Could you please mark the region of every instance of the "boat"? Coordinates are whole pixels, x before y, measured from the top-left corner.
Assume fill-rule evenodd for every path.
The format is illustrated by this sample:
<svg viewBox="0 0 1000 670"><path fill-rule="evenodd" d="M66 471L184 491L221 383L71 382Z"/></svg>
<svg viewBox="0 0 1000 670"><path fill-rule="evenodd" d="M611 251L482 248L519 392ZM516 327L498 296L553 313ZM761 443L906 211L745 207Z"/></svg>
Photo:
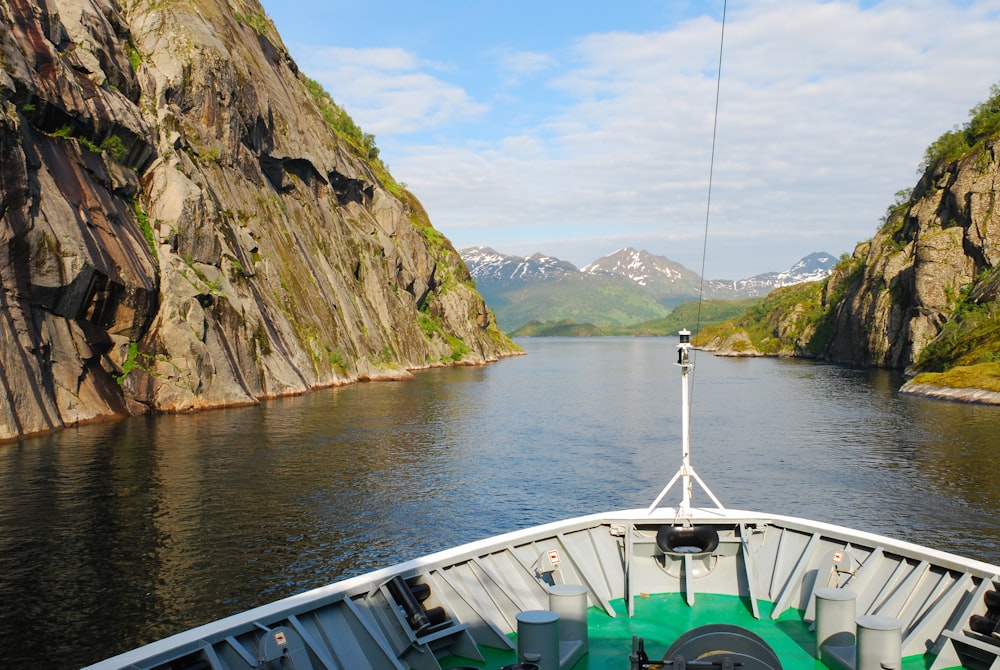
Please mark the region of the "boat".
<svg viewBox="0 0 1000 670"><path fill-rule="evenodd" d="M611 670L699 669L790 670L829 668L845 670L891 670L1000 669L1000 567L868 532L792 516L729 509L715 496L691 465L689 380L694 367L689 330L681 330L676 360L681 372L681 463L677 472L647 508L586 515L498 535L349 578L209 623L91 665L86 670ZM662 505L675 484L682 494L677 505ZM711 503L694 506L695 483Z"/></svg>
<svg viewBox="0 0 1000 670"><path fill-rule="evenodd" d="M636 670L702 668L768 670L813 668L923 670L1000 668L1000 567L872 533L796 517L725 508L697 474L691 462L689 383L693 366L689 331L680 331L677 353L682 383L681 467L648 508L586 515L498 535L340 581L203 625L89 666L88 670L227 670L294 668L298 670ZM661 504L676 484L681 500L671 507ZM694 507L695 484L712 502Z"/></svg>

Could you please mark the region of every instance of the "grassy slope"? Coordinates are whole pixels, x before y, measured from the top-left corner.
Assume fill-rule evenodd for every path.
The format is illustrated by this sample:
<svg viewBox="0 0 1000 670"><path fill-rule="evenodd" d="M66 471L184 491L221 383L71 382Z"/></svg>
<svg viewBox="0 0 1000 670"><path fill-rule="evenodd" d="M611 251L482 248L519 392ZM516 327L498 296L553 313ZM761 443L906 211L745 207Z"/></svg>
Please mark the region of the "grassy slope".
<svg viewBox="0 0 1000 670"><path fill-rule="evenodd" d="M494 311L501 328L514 330L543 317L554 322L568 321L580 324L588 323L621 326L661 317L669 313L669 308L659 303L639 286L624 278L619 279L582 275L561 277L532 283L530 290L519 286L508 289L502 286L489 286L480 281L480 292Z"/></svg>
<svg viewBox="0 0 1000 670"><path fill-rule="evenodd" d="M512 333L513 336L548 337L561 336L662 336L675 335L682 327L695 331L700 323L702 327L711 323L716 323L743 313L749 308L759 303L762 299L754 298L742 300L710 300L702 302L699 308L698 302L689 302L679 305L667 316L649 320L631 326L618 326L605 324L577 323L569 319L544 322L535 320L526 324Z"/></svg>
<svg viewBox="0 0 1000 670"><path fill-rule="evenodd" d="M921 352L917 367L923 371L914 378L913 382L956 388L977 388L1000 392L1000 303L996 300L976 300L974 287L968 287L962 295L955 312L949 321L945 323L938 337ZM976 283L975 287L988 287L1000 283L1000 267L987 273ZM994 291L989 289L984 292L991 295Z"/></svg>
<svg viewBox="0 0 1000 670"><path fill-rule="evenodd" d="M739 332L745 332L756 350L763 355L819 355L825 343L816 333L826 331L821 327L829 313L822 307L822 296L826 281L804 283L776 289L765 298L738 316L704 328L692 341L697 345L703 345L715 338L724 340Z"/></svg>

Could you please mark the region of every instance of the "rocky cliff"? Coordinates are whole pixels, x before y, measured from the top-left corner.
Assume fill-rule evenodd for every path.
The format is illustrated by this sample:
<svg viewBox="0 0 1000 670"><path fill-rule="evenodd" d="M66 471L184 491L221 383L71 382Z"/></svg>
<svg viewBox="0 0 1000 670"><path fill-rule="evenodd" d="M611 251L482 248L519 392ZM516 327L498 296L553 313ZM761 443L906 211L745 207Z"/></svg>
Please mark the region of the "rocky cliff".
<svg viewBox="0 0 1000 670"><path fill-rule="evenodd" d="M938 161L927 170L909 196L890 209L884 227L869 241L857 246L852 259L840 267L829 282L828 291L831 296L833 335L826 350L827 359L854 365L908 369L919 362L922 351L940 335L943 327L967 299L980 303L994 302L998 295L993 269L1000 260L1000 213L997 200L1000 187L1000 140L994 135L978 139L960 157Z"/></svg>
<svg viewBox="0 0 1000 670"><path fill-rule="evenodd" d="M914 380L960 387L1000 391L1000 212L997 207L1000 190L1000 86L996 86L988 100L972 110L968 124L944 134L927 149L922 176L914 188L899 193L877 234L840 262L826 282L797 290L780 289L769 296L762 308L716 328L706 329L695 341L699 345L728 355L779 355L821 357L838 363L940 373L961 366L961 374Z"/></svg>
<svg viewBox="0 0 1000 670"><path fill-rule="evenodd" d="M317 86L300 73L256 0L198 0L188 3L99 0L0 0L0 318L0 440L146 411L179 411L238 404L359 380L406 377L409 370L442 364L490 362L517 349L498 329L454 248L430 223L418 201L388 176L373 145Z"/></svg>

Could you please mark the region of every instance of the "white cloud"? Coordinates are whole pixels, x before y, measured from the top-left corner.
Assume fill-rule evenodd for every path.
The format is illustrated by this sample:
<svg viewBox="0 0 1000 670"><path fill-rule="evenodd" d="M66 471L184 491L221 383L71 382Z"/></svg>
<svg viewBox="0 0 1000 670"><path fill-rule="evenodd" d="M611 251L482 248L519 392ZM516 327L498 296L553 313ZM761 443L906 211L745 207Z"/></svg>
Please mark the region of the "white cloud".
<svg viewBox="0 0 1000 670"><path fill-rule="evenodd" d="M508 49L500 49L495 51L494 56L503 81L509 85L516 83L525 78L534 76L556 65L558 60L550 54L528 51L512 51Z"/></svg>
<svg viewBox="0 0 1000 670"><path fill-rule="evenodd" d="M522 98L530 92L520 89L508 108L501 94L463 83L455 71L399 50L328 50L320 79L366 129L379 134L384 159L423 201L436 225L459 246L486 244L511 253L541 251L583 264L622 245L643 246L693 267L699 266L707 195L719 30L719 22L702 16L660 32L587 34L557 54L492 50L498 70L546 82L548 97ZM855 2L769 1L736 5L727 21L707 268L710 277L735 277L784 268L811 251L845 252L873 234L895 191L913 185L924 148L941 133L966 120L968 110L988 95L990 85L1000 79L1000 52L994 47L1000 30L1000 4L994 0L963 6L940 2L885 2L864 9ZM405 137L403 133L432 128L434 137Z"/></svg>
<svg viewBox="0 0 1000 670"><path fill-rule="evenodd" d="M300 59L302 68L322 84L366 131L376 134L401 134L438 128L483 114L489 106L477 102L461 87L447 82L433 73L443 66L422 61L414 54L398 48L354 48L329 47L321 49L308 49Z"/></svg>

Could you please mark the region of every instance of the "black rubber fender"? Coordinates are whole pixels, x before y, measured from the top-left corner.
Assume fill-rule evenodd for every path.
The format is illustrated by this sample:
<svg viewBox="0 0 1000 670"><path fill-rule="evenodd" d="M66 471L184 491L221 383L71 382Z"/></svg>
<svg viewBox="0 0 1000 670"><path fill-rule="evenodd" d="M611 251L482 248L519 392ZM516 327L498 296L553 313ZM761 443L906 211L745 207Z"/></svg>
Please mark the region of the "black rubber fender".
<svg viewBox="0 0 1000 670"><path fill-rule="evenodd" d="M665 553L710 553L718 547L719 541L718 531L710 525L683 526L663 525L658 528L656 539L658 547Z"/></svg>

